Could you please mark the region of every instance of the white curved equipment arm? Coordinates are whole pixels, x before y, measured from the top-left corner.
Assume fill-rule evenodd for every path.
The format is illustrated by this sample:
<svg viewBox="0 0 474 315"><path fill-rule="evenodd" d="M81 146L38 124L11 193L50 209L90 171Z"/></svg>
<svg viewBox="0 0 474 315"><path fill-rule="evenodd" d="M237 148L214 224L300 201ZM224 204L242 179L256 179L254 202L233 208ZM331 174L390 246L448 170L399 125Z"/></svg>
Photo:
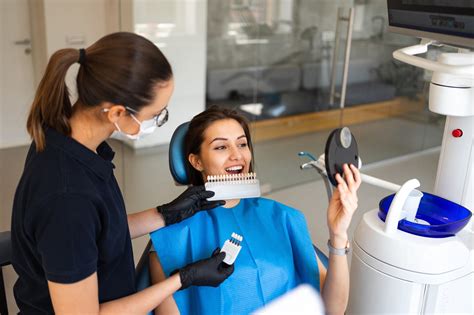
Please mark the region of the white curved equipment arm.
<svg viewBox="0 0 474 315"><path fill-rule="evenodd" d="M422 40L420 44L399 49L393 52L393 57L398 60L414 66L416 66L427 70L446 73L466 77L472 77L474 72L474 65L452 65L430 60L420 57L414 55L425 53L427 52L429 46L437 43L433 41Z"/></svg>
<svg viewBox="0 0 474 315"><path fill-rule="evenodd" d="M371 176L361 173L360 174L362 182L375 186L396 192L400 190L401 186L381 179Z"/></svg>
<svg viewBox="0 0 474 315"><path fill-rule="evenodd" d="M416 179L411 179L406 182L402 185L400 189L395 195L393 199L390 207L387 214L385 222L385 233L390 234L397 230L398 226L398 222L400 221L402 212L402 207L404 206L405 202L411 191L420 186L420 182Z"/></svg>

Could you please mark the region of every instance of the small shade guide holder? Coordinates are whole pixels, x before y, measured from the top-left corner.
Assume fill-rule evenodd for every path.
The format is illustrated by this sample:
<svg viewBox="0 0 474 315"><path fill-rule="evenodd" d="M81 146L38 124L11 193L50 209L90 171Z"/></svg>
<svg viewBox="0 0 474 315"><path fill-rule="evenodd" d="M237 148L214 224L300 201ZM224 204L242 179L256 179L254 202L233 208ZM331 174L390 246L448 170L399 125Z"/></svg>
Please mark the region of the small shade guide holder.
<svg viewBox="0 0 474 315"><path fill-rule="evenodd" d="M228 265L232 265L235 261L241 249L241 242L243 241L243 237L240 235L236 233L232 233L230 238L224 242L224 244L222 247L221 252L225 252L226 256L223 262L227 264Z"/></svg>

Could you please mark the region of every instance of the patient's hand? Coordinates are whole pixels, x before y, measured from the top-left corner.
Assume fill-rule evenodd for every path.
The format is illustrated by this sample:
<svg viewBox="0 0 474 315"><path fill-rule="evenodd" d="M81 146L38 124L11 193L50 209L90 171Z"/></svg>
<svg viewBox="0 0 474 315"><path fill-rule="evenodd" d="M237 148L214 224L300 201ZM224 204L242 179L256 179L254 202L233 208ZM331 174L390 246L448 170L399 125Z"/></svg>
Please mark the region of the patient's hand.
<svg viewBox="0 0 474 315"><path fill-rule="evenodd" d="M348 238L347 233L353 214L357 208L358 202L357 191L361 183L361 180L359 171L355 166L344 164L343 168L345 181L338 173L335 178L338 183L337 187L334 191L328 207L327 220L330 233L331 245L337 248L343 248L346 246Z"/></svg>

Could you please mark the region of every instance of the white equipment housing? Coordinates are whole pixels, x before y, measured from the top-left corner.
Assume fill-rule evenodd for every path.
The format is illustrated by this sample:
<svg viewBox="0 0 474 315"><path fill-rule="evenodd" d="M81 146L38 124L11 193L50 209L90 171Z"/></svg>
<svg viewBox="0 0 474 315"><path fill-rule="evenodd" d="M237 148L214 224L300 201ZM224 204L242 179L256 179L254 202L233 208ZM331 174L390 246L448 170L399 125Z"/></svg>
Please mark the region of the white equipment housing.
<svg viewBox="0 0 474 315"><path fill-rule="evenodd" d="M354 237L351 267L351 284L348 314L437 314L441 313L474 314L474 247L473 220L461 231L454 236L445 238L430 238L409 234L397 229L399 217L394 224L388 220L389 214L385 223L377 216L378 208L365 213L358 227ZM431 111L447 116L436 180L434 194L464 206L472 212L473 208L474 134L474 53L464 49L456 53L442 53L437 61L431 61L414 55L426 52L431 44L439 44L431 41L422 40L420 44L394 51L394 58L422 68L434 71L430 86L429 107Z"/></svg>

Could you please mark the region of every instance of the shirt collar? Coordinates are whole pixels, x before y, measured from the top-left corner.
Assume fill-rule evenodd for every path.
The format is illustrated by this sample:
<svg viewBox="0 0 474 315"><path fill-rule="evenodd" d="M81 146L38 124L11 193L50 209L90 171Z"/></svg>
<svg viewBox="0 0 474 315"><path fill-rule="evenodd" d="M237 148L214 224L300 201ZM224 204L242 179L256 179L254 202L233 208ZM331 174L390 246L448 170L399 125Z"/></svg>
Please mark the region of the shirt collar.
<svg viewBox="0 0 474 315"><path fill-rule="evenodd" d="M72 138L62 134L51 128L46 128L45 132L46 140L46 145L53 145L58 147L70 156L78 161L82 164L87 167L104 180L108 179L112 174L114 166L112 162L115 153L109 145L104 140L97 148L97 154Z"/></svg>

